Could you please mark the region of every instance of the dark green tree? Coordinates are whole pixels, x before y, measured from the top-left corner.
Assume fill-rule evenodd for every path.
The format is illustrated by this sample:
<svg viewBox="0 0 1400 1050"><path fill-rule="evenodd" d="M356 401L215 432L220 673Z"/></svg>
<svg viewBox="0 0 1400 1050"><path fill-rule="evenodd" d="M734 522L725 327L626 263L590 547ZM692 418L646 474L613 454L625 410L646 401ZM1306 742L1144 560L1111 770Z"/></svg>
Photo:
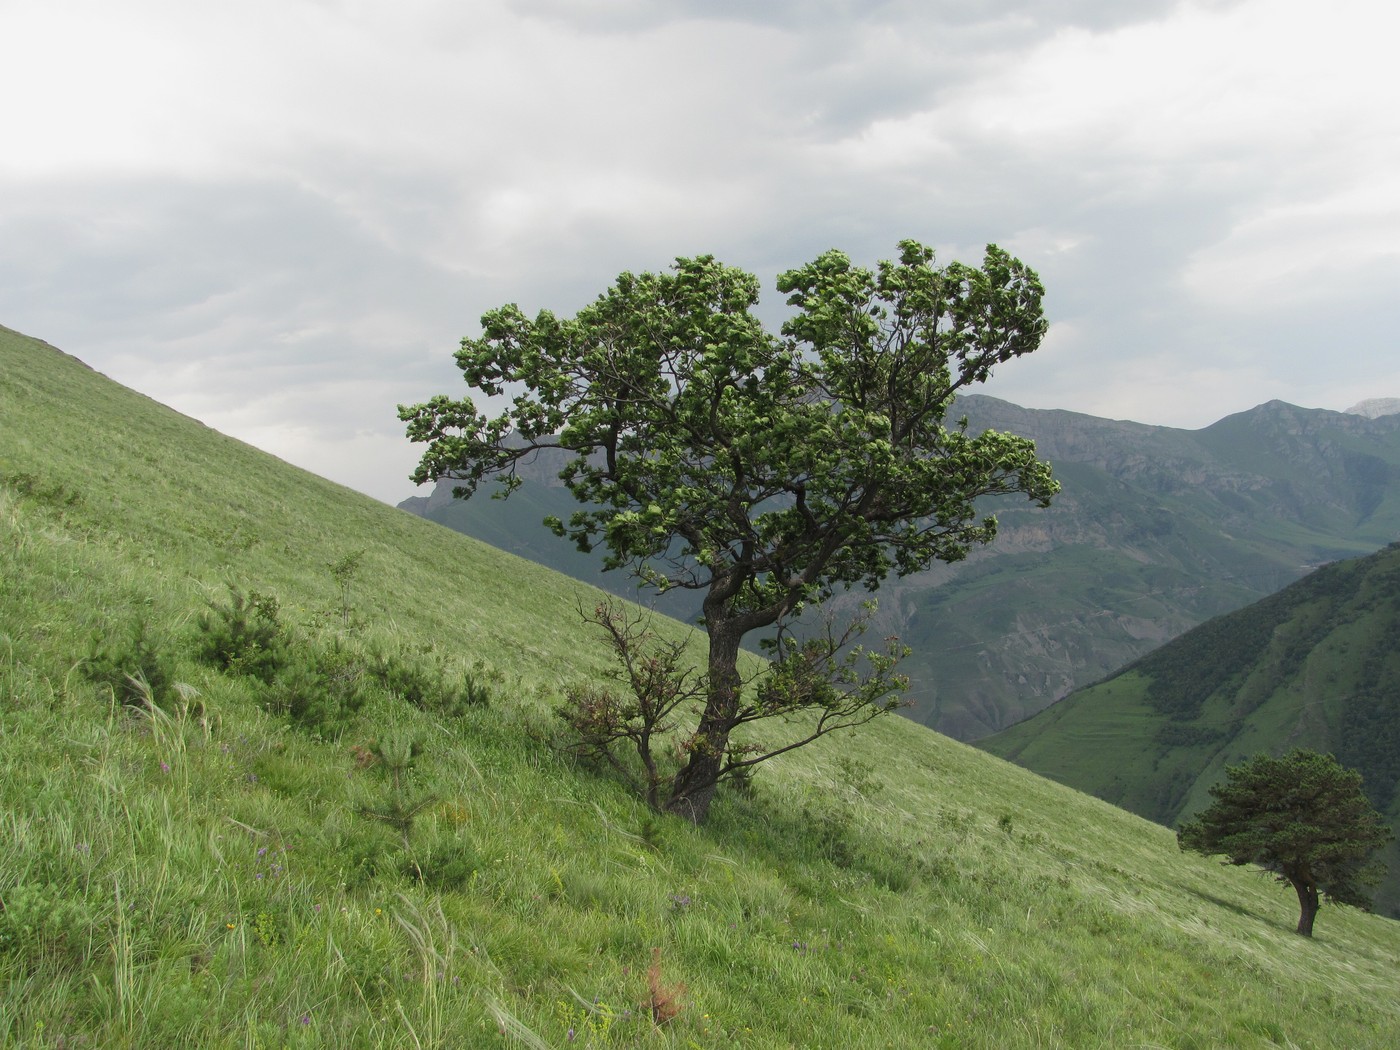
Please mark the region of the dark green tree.
<svg viewBox="0 0 1400 1050"><path fill-rule="evenodd" d="M1373 852L1391 839L1391 832L1364 795L1360 773L1340 766L1333 756L1297 748L1279 759L1263 754L1226 770L1226 781L1211 788L1212 805L1177 830L1180 848L1206 855L1224 855L1232 865L1257 864L1294 887L1301 907L1297 933L1311 937L1321 893L1335 901L1369 908L1370 898L1364 888L1378 881L1384 871L1368 861Z"/></svg>
<svg viewBox="0 0 1400 1050"><path fill-rule="evenodd" d="M441 397L399 410L411 440L428 444L412 480L455 479L464 498L489 476L514 490L517 465L544 449L574 453L559 476L585 508L550 526L585 552L601 541L609 569L627 566L656 588L686 587L703 593L702 613L709 646L704 707L662 807L698 822L705 818L716 786L735 766L730 731L754 717L737 668L740 645L746 634L784 624L807 603L820 602L839 587L875 587L889 574L915 573L936 561L954 562L995 536L996 519L977 513L976 499L1015 492L1045 506L1059 488L1029 439L997 432L969 435L964 422L944 426L957 392L987 379L996 365L1036 349L1043 336L1042 287L1033 270L991 245L980 269L959 263L937 267L932 249L903 240L899 260L863 270L834 249L777 280L795 311L776 336L751 312L758 300L757 278L705 256L678 259L670 273L622 273L605 293L568 320L543 310L532 320L514 304L484 314L481 337L464 339L455 358L469 386L505 406L494 418L470 400ZM844 728L894 705L872 702L857 716L829 720L827 729ZM815 705L831 699L829 690L809 690Z"/></svg>

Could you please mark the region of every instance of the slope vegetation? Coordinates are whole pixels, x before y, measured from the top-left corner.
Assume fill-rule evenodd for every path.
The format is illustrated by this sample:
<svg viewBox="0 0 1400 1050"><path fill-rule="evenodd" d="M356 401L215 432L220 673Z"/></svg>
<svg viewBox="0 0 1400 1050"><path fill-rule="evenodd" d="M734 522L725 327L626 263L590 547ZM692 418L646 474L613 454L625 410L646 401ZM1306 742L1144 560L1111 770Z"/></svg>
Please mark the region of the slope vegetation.
<svg viewBox="0 0 1400 1050"><path fill-rule="evenodd" d="M1296 580L1319 563L1373 552L1400 534L1400 415L1374 419L1271 402L1194 432L1054 411L1029 410L976 394L958 400L972 430L995 429L1032 437L1064 485L1049 511L1012 502L996 510L1002 525L998 542L964 562L882 585L879 630L898 635L916 650L908 668L914 681L912 718L962 739L973 740L1013 724L1211 617L1242 607ZM630 590L629 580L600 574L597 559L582 556L539 525L546 513L567 516L575 505L555 477L559 463L539 463L524 491L510 500L451 501L449 483L403 507L589 582ZM675 616L693 615L695 603L682 594L661 607Z"/></svg>
<svg viewBox="0 0 1400 1050"><path fill-rule="evenodd" d="M1400 829L1400 625L1400 543L1367 557L1335 563L1244 609L1208 621L1100 683L1077 692L1036 717L979 743L984 749L1167 825L1174 825L1209 803L1208 788L1222 778L1225 767L1262 751L1280 754L1296 745L1334 753L1343 764L1361 770L1371 802ZM1379 908L1400 916L1400 853L1391 848L1391 874L1376 898Z"/></svg>
<svg viewBox="0 0 1400 1050"><path fill-rule="evenodd" d="M0 769L5 857L0 876L0 1045L47 1047L791 1047L1388 1046L1400 1043L1400 1008L1393 995L1400 927L1349 908L1324 909L1313 943L1292 935L1292 903L1264 878L1179 853L1167 830L897 718L772 764L747 794L724 795L704 829L652 816L605 777L573 765L548 746L561 688L605 671L573 605L596 596L575 582L301 472L123 389L49 346L0 329ZM282 632L220 665L233 624ZM257 674L274 655L292 669L266 683ZM145 678L112 675L133 656Z"/></svg>

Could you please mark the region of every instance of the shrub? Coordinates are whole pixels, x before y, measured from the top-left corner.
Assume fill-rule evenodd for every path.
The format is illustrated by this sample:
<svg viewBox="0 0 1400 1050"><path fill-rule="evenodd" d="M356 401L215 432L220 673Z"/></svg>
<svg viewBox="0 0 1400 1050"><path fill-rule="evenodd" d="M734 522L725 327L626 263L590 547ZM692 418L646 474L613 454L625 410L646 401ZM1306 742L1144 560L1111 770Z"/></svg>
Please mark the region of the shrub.
<svg viewBox="0 0 1400 1050"><path fill-rule="evenodd" d="M409 849L409 839L416 818L438 800L434 794L420 795L409 792L409 782L417 759L423 751L422 741L415 733L389 733L380 741L371 741L367 747L360 750L372 760L368 765L382 772L389 779L387 797L378 805L365 805L360 808L362 815L384 823L400 834L404 850Z"/></svg>
<svg viewBox="0 0 1400 1050"><path fill-rule="evenodd" d="M279 618L279 606L275 597L254 591L245 594L236 584L228 583L229 597L227 603L210 601L198 621L197 656L206 663L227 671L250 675L270 684L288 661L288 638Z"/></svg>
<svg viewBox="0 0 1400 1050"><path fill-rule="evenodd" d="M162 705L173 693L173 659L148 635L148 627L144 618L138 618L122 630L93 636L88 655L83 663L83 672L92 682L109 687L114 698L125 706L144 709L150 704Z"/></svg>
<svg viewBox="0 0 1400 1050"><path fill-rule="evenodd" d="M266 706L272 712L286 715L301 728L333 735L342 729L366 702L368 684L364 665L352 651L339 648L323 651L306 645L289 651L288 660L270 684Z"/></svg>
<svg viewBox="0 0 1400 1050"><path fill-rule="evenodd" d="M94 932L100 926L99 907L89 901L74 887L62 887L49 883L16 885L4 891L0 917L0 953L19 957L36 967L44 961L57 961L79 966L87 960L95 936L101 943L102 937Z"/></svg>
<svg viewBox="0 0 1400 1050"><path fill-rule="evenodd" d="M369 672L386 690L421 710L452 716L461 716L468 708L486 705L491 697L489 691L470 671L453 672L440 657L430 652L416 655L400 651L375 654L369 662Z"/></svg>
<svg viewBox="0 0 1400 1050"><path fill-rule="evenodd" d="M419 881L438 892L459 891L468 885L480 864L480 859L472 845L460 839L437 843L418 857L405 857L401 863L401 874Z"/></svg>

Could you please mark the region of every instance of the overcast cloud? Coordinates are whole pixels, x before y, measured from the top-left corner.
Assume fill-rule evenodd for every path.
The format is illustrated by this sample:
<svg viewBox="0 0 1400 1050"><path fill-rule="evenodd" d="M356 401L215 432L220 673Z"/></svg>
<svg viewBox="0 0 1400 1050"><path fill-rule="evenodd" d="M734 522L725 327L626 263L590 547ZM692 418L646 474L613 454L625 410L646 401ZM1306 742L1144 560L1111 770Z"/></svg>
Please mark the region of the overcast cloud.
<svg viewBox="0 0 1400 1050"><path fill-rule="evenodd" d="M484 311L508 301L572 313L625 269L663 269L676 256L709 252L765 280L834 246L871 265L911 236L972 263L992 241L1020 256L1045 279L1051 331L1041 352L1006 367L987 391L1020 404L1193 428L1273 398L1339 410L1367 397L1400 396L1400 86L1393 55L1400 10L1384 2L1033 0L961 2L538 0L239 0L0 0L0 144L0 323L52 342L123 383L297 464L393 503L409 494L418 451L404 440L395 405L465 391L450 355ZM764 312L777 322L782 300L770 290Z"/></svg>

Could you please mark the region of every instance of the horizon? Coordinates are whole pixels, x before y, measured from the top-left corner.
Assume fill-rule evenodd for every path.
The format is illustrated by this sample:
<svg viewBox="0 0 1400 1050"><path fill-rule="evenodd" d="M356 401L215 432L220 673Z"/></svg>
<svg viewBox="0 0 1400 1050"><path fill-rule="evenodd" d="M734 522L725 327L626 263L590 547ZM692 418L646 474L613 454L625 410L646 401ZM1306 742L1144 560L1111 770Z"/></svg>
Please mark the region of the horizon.
<svg viewBox="0 0 1400 1050"><path fill-rule="evenodd" d="M548 0L422 1L403 8L261 0L234 7L22 0L6 9L10 36L26 43L0 70L0 88L27 103L0 112L0 319L77 354L110 376L222 431L389 503L401 497L416 458L394 408L464 391L451 354L484 312L508 302L569 315L605 289L619 272L664 269L675 257L707 253L759 276L766 322L782 313L773 277L835 246L870 267L910 236L937 247L940 260L976 263L989 242L1024 260L1044 280L1049 333L1039 351L1000 370L986 392L1018 404L1191 430L1270 399L1340 411L1368 397L1400 395L1399 325L1400 119L1389 47L1400 13L1362 0L1339 0L1322 13L1302 0L1075 0L1060 4L775 4Z"/></svg>

